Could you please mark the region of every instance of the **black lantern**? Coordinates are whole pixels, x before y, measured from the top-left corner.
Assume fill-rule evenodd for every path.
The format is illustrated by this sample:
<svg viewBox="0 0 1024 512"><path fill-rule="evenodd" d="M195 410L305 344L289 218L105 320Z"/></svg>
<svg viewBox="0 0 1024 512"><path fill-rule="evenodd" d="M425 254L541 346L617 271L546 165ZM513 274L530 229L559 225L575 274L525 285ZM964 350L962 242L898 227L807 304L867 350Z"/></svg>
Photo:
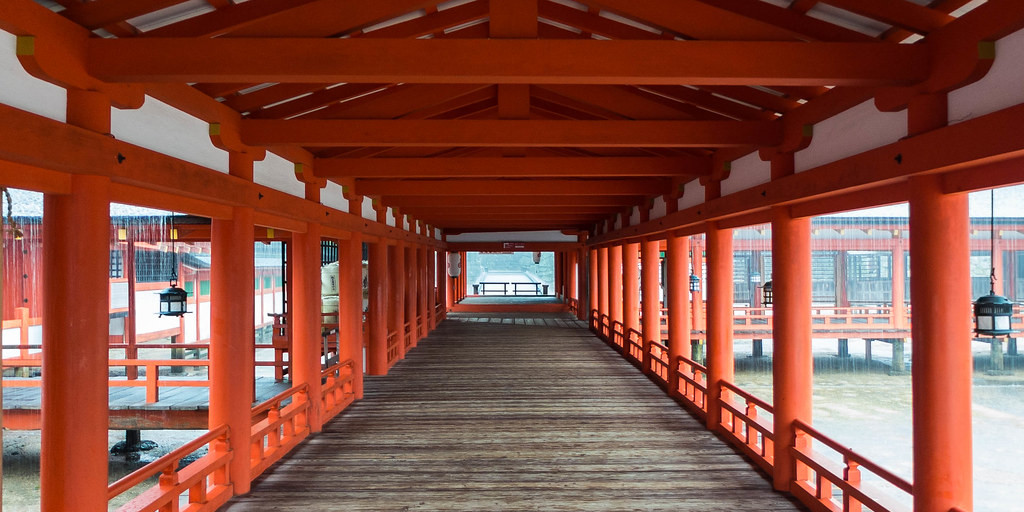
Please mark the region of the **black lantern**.
<svg viewBox="0 0 1024 512"><path fill-rule="evenodd" d="M699 292L701 289L701 281L699 277L694 274L690 274L689 279L689 290L692 292Z"/></svg>
<svg viewBox="0 0 1024 512"><path fill-rule="evenodd" d="M767 306L773 304L773 285L772 281L768 281L763 284L762 290L762 304Z"/></svg>
<svg viewBox="0 0 1024 512"><path fill-rule="evenodd" d="M1008 335L1014 332L1011 328L1011 319L1013 312L1013 303L1004 297L991 293L978 298L974 304L975 323L975 331L978 335L993 337Z"/></svg>
<svg viewBox="0 0 1024 512"><path fill-rule="evenodd" d="M178 287L177 276L177 267L176 246L177 232L174 227L174 218L172 214L171 219L172 258L171 273L169 283L169 287L162 290L159 294L159 317L166 316L181 316L186 313L188 292Z"/></svg>
<svg viewBox="0 0 1024 512"><path fill-rule="evenodd" d="M166 288L159 293L160 305L160 311L158 316L181 316L186 313L187 301L187 292L177 286L177 280L173 278L170 282L170 287Z"/></svg>
<svg viewBox="0 0 1024 512"><path fill-rule="evenodd" d="M981 336L995 337L1007 335L1014 332L1011 328L1011 319L1013 312L1013 302L1000 295L995 294L994 287L995 282L994 249L995 232L994 227L994 188L990 193L991 210L990 215L990 231L991 235L990 259L993 263L990 275L990 294L978 298L974 304L975 326L975 333Z"/></svg>

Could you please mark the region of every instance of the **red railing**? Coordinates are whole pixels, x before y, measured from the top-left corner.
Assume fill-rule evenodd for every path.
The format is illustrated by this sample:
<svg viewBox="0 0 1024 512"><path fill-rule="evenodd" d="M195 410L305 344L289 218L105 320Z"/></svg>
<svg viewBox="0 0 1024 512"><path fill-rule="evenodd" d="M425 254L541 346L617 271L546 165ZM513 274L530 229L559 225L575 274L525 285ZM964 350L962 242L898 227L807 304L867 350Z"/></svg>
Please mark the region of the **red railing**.
<svg viewBox="0 0 1024 512"><path fill-rule="evenodd" d="M774 415L774 410L771 405L729 382L723 381L719 403L725 412L722 416L722 431L726 434L726 438L740 449L767 473L771 474L774 463L774 437L771 419L758 414L759 410L769 415ZM743 401L741 405L735 398Z"/></svg>
<svg viewBox="0 0 1024 512"><path fill-rule="evenodd" d="M250 433L250 479L256 478L271 465L278 460L308 435L309 431L306 413L309 407L308 386L304 384L287 390L251 410L253 421Z"/></svg>
<svg viewBox="0 0 1024 512"><path fill-rule="evenodd" d="M322 387L322 420L325 422L339 413L355 400L353 388L354 364L351 359L338 363L324 370L321 375Z"/></svg>
<svg viewBox="0 0 1024 512"><path fill-rule="evenodd" d="M232 488L229 482L228 465L234 454L229 450L228 440L229 430L226 425L222 425L113 483L108 486L108 501L137 486L156 475L160 475L157 484L122 506L117 510L139 512L181 510L188 512L214 511L226 502L232 495ZM207 454L183 468L178 469L182 459L200 449L205 445L210 445ZM179 508L180 497L187 492L188 506L183 509Z"/></svg>
<svg viewBox="0 0 1024 512"><path fill-rule="evenodd" d="M159 401L159 391L161 387L209 387L210 383L209 378L183 379L160 378L159 367L209 367L210 360L186 360L182 359L162 360L113 359L108 361L108 367L146 367L146 374L144 379L132 380L125 378L113 378L108 380L108 386L113 387L146 387L146 403L155 403ZM40 378L8 378L3 380L3 387L40 387L42 382ZM42 360L34 359L23 360L19 359L11 359L3 362L3 367L42 367Z"/></svg>
<svg viewBox="0 0 1024 512"><path fill-rule="evenodd" d="M669 351L668 347L657 341L651 341L650 357L651 373L656 376L661 383L667 385L669 381L669 372L672 370L669 362Z"/></svg>
<svg viewBox="0 0 1024 512"><path fill-rule="evenodd" d="M677 392L685 401L689 403L696 414L702 418L706 418L707 406L707 368L686 357L681 356L677 358L676 370L679 380Z"/></svg>
<svg viewBox="0 0 1024 512"><path fill-rule="evenodd" d="M399 354L399 345L398 347L399 338L398 333L394 331L389 331L387 337L387 359L389 367L397 361Z"/></svg>
<svg viewBox="0 0 1024 512"><path fill-rule="evenodd" d="M619 324L624 329L623 338L624 356L635 365L642 365L644 356L643 339L642 333L632 328L627 328L623 325Z"/></svg>
<svg viewBox="0 0 1024 512"><path fill-rule="evenodd" d="M579 300L572 298L567 299L568 308L569 312L573 315L578 317L579 307Z"/></svg>
<svg viewBox="0 0 1024 512"><path fill-rule="evenodd" d="M795 420L793 426L798 446L791 448L797 463L797 480L791 492L814 511L843 512L861 512L862 506L875 511L910 511L913 493L913 484L888 471L861 455L833 440L801 421ZM868 471L879 478L886 489L862 482L861 469ZM892 496L891 491L910 495L910 501L902 502ZM829 448L829 453L818 452L814 448L815 444Z"/></svg>
<svg viewBox="0 0 1024 512"><path fill-rule="evenodd" d="M413 333L415 327L411 321L404 323L404 328L403 341L406 353L411 349L413 341L414 331Z"/></svg>

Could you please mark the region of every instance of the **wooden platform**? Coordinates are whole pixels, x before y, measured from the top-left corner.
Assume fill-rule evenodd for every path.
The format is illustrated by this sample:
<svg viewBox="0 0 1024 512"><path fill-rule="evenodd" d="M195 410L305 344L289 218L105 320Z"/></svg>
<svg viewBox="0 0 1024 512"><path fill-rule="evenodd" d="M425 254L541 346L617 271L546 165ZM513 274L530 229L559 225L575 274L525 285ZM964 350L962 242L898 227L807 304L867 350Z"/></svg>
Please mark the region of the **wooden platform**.
<svg viewBox="0 0 1024 512"><path fill-rule="evenodd" d="M473 314L511 313L528 313L532 315L568 312L568 305L561 300L552 296L480 296L468 296L450 308L450 312Z"/></svg>
<svg viewBox="0 0 1024 512"><path fill-rule="evenodd" d="M770 485L748 462L705 429L656 386L568 315L454 314L392 369L390 376L367 378L365 397L255 481L252 492L232 500L223 511L325 511L656 510L745 511L804 510L773 490Z"/></svg>
<svg viewBox="0 0 1024 512"><path fill-rule="evenodd" d="M161 388L160 401L146 404L146 389L142 387L109 387L109 428L116 430L138 429L147 430L172 429L204 429L208 428L209 389L205 387L170 387ZM11 387L3 390L4 428L27 430L37 430L41 428L40 387ZM262 402L289 388L288 382L278 383L271 378L256 378L256 402Z"/></svg>

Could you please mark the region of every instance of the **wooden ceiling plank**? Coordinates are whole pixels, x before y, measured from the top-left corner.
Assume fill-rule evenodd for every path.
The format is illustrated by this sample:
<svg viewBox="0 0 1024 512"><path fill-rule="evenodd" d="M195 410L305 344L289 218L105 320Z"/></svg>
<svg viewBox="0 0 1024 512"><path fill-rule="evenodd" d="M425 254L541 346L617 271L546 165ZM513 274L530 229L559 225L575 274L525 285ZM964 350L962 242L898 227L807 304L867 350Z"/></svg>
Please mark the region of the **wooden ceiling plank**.
<svg viewBox="0 0 1024 512"><path fill-rule="evenodd" d="M70 4L59 14L83 26L90 31L98 29L182 3L187 0L95 0L90 2Z"/></svg>
<svg viewBox="0 0 1024 512"><path fill-rule="evenodd" d="M916 33L925 35L931 33L954 20L952 16L935 9L915 4L905 0L822 0L823 3L891 25Z"/></svg>

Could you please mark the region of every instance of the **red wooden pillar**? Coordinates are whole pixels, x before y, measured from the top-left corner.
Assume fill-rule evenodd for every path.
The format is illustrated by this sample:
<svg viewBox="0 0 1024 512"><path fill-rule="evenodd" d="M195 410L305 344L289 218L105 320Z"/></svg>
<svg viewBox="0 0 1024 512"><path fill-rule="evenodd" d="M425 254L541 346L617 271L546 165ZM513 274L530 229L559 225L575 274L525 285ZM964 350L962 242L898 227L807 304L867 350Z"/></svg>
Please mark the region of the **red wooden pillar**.
<svg viewBox="0 0 1024 512"><path fill-rule="evenodd" d="M369 291L367 317L367 375L385 375L388 369L387 352L388 320L388 248L385 239L379 239L370 243L368 249L368 263Z"/></svg>
<svg viewBox="0 0 1024 512"><path fill-rule="evenodd" d="M722 420L723 413L719 399L722 390L721 381L733 381L734 366L733 349L733 237L731 229L723 229L714 224L709 224L707 231L708 284L706 366L708 370L707 381L707 427L712 430L717 430Z"/></svg>
<svg viewBox="0 0 1024 512"><path fill-rule="evenodd" d="M353 231L349 240L339 240L339 249L341 296L339 316L339 360L353 360L353 389L356 400L363 398L363 342L362 245L362 234Z"/></svg>
<svg viewBox="0 0 1024 512"><path fill-rule="evenodd" d="M46 195L44 199L43 314L44 322L42 364L42 417L40 473L41 511L81 510L86 511L106 510L108 402L107 370L109 263L109 178L72 174L70 195ZM72 102L69 90L69 111Z"/></svg>
<svg viewBox="0 0 1024 512"><path fill-rule="evenodd" d="M609 300L609 275L608 271L609 265L609 255L610 249L607 247L600 247L597 251L597 261L598 271L593 280L598 289L598 311L600 315L610 315Z"/></svg>
<svg viewBox="0 0 1024 512"><path fill-rule="evenodd" d="M651 341L661 342L661 332L660 320L661 316L659 275L660 271L660 245L658 240L646 240L641 245L642 254L641 259L642 269L641 273L642 305L643 310L642 319L642 327L644 350L644 370L648 372L652 371L651 362Z"/></svg>
<svg viewBox="0 0 1024 512"><path fill-rule="evenodd" d="M704 274L705 258L704 252L706 245L706 241L703 243L695 243L691 245L691 273L697 276L701 279L701 285L696 292L692 292L691 301L691 328L697 330L706 330L704 289L707 285L702 274Z"/></svg>
<svg viewBox="0 0 1024 512"><path fill-rule="evenodd" d="M408 333L410 348L416 346L418 339L419 325L417 296L419 292L417 275L417 251L415 245L411 244L407 244L404 248L405 262L405 276L406 280L405 295L405 317L409 327Z"/></svg>
<svg viewBox="0 0 1024 512"><path fill-rule="evenodd" d="M398 354L396 360L404 359L405 355L406 289L405 253L403 243L399 241L388 247L389 257L389 297L388 304L389 308L390 330L396 333L397 339Z"/></svg>
<svg viewBox="0 0 1024 512"><path fill-rule="evenodd" d="M292 326L293 344L292 351L293 387L308 385L307 398L309 405L307 412L307 420L311 432L319 432L321 428L320 407L321 385L321 355L322 349L321 326L322 321L320 264L321 260L321 226L315 223L307 223L306 233L293 233L293 271L291 300L292 304Z"/></svg>
<svg viewBox="0 0 1024 512"><path fill-rule="evenodd" d="M907 315L906 304L906 264L904 242L902 236L896 235L892 252L892 291L891 300L892 306L893 326L898 329L907 329L907 324L906 319Z"/></svg>
<svg viewBox="0 0 1024 512"><path fill-rule="evenodd" d="M435 284L437 291L437 303L441 305L446 313L449 306L448 299L450 295L448 291L450 279L447 274L445 257L447 253L443 250L437 250L435 253L436 257L435 276Z"/></svg>
<svg viewBox="0 0 1024 512"><path fill-rule="evenodd" d="M69 510L98 511L107 509L108 345L109 320L108 316L110 227L109 212L110 178L72 174L70 195L48 194L44 196L43 241L43 314L44 322L43 341L42 418L40 470L41 510L45 512ZM110 103L102 94L68 89L67 123L99 133L110 133Z"/></svg>
<svg viewBox="0 0 1024 512"><path fill-rule="evenodd" d="M804 476L796 472L796 465L790 449L801 442L794 437L793 421L798 419L810 424L812 417L813 359L811 348L811 322L810 313L812 302L810 218L792 218L788 208L781 207L773 210L772 225L772 238L773 264L772 275L774 302L774 328L773 332L774 354L773 388L775 445L774 487L779 490L790 490L793 481Z"/></svg>
<svg viewBox="0 0 1024 512"><path fill-rule="evenodd" d="M578 311L583 309L583 305L579 304L579 294L577 288L577 279L578 255L577 251L574 250L567 253L566 278L566 295L568 299L576 301Z"/></svg>
<svg viewBox="0 0 1024 512"><path fill-rule="evenodd" d="M235 207L231 219L212 219L211 224L211 259L210 314L211 324L209 429L227 424L230 430L229 445L234 455L230 464L229 475L236 494L247 493L250 485L249 464L251 410L254 358L252 345L255 333L252 319L255 307L254 264L254 233L253 210L249 208ZM244 155L231 154L231 158L245 159Z"/></svg>
<svg viewBox="0 0 1024 512"><path fill-rule="evenodd" d="M446 260L444 273L445 283L445 298L446 310L450 310L457 300L456 293L457 286L456 285L456 277L450 276L450 268L448 263ZM450 258L453 253L449 252L445 252L446 257Z"/></svg>
<svg viewBox="0 0 1024 512"><path fill-rule="evenodd" d="M623 245L616 245L609 248L608 276L609 280L609 313L612 322L623 323L623 309L621 305L623 302Z"/></svg>
<svg viewBox="0 0 1024 512"><path fill-rule="evenodd" d="M690 305L689 278L689 238L682 236L670 235L667 241L667 276L666 295L669 333L669 359L670 363L669 380L670 394L678 394L679 384L677 359L686 355L690 342L690 334L691 328L689 311Z"/></svg>
<svg viewBox="0 0 1024 512"><path fill-rule="evenodd" d="M941 179L932 175L911 179L910 213L911 245L911 296L913 307L912 338L914 342L912 355L914 486L914 509L924 511L946 511L955 507L967 511L972 510L972 453L971 386L972 370L970 313L971 286L969 268L969 235L967 194L943 195Z"/></svg>
<svg viewBox="0 0 1024 512"><path fill-rule="evenodd" d="M423 336L429 335L429 332L434 330L436 326L434 280L434 264L435 260L432 247L428 246L423 246L420 253L421 257L421 310L425 322Z"/></svg>
<svg viewBox="0 0 1024 512"><path fill-rule="evenodd" d="M640 298L639 259L640 243L627 243L622 246L622 280L623 284L622 293L622 321L626 329L632 329L640 331Z"/></svg>

